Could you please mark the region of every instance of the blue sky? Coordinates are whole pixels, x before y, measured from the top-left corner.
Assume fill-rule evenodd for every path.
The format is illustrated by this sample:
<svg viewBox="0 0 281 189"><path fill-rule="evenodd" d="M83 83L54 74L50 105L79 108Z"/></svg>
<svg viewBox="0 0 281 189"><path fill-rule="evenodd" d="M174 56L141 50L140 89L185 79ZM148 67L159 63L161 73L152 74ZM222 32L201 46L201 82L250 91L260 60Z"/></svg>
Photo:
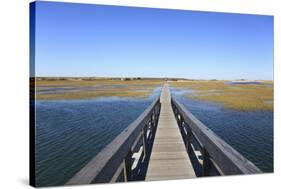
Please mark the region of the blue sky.
<svg viewBox="0 0 281 189"><path fill-rule="evenodd" d="M87 76L138 77L180 77L198 79L273 79L273 16L234 14L158 9L93 5L68 3L36 2L35 53L35 68L36 76Z"/></svg>

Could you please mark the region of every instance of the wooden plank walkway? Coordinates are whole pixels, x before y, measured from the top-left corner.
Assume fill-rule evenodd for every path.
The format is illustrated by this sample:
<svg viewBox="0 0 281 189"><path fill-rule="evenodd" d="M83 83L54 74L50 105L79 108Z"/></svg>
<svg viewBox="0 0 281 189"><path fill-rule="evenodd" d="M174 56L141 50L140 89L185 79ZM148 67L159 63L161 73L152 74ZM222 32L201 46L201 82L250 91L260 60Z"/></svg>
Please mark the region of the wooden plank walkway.
<svg viewBox="0 0 281 189"><path fill-rule="evenodd" d="M169 89L168 84L164 84L161 95L160 99L161 103L161 108L160 115L155 138L153 144L152 151L145 180L151 181L152 180L182 179L188 178L192 178L196 177L190 160L186 151L184 143L176 121L171 105L171 98Z"/></svg>

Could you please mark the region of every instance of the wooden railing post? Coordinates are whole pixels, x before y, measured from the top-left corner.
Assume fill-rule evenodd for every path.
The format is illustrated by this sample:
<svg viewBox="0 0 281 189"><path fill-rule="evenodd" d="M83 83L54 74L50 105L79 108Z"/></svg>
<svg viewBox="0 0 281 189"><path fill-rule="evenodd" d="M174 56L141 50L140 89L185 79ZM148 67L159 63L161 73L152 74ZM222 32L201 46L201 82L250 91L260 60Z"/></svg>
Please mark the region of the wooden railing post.
<svg viewBox="0 0 281 189"><path fill-rule="evenodd" d="M209 175L209 171L211 163L210 160L210 156L206 149L204 147L202 150L203 161L202 170L202 174L203 176L207 176Z"/></svg>
<svg viewBox="0 0 281 189"><path fill-rule="evenodd" d="M155 122L154 115L155 107L151 113L150 119L152 127L155 127Z"/></svg>
<svg viewBox="0 0 281 189"><path fill-rule="evenodd" d="M155 107L154 112L154 120L155 128L157 125L158 114L157 111L157 107Z"/></svg>
<svg viewBox="0 0 281 189"><path fill-rule="evenodd" d="M158 123L160 112L161 106L160 101L156 108L156 124L155 122L156 126Z"/></svg>
<svg viewBox="0 0 281 189"><path fill-rule="evenodd" d="M151 124L154 128L155 124L154 126L154 116L153 118L154 114L153 111L155 110L153 110L150 117Z"/></svg>
<svg viewBox="0 0 281 189"><path fill-rule="evenodd" d="M177 120L178 125L180 130L182 134L184 133L183 122L182 116L180 114L177 114L178 119ZM178 116L180 115L180 117Z"/></svg>
<svg viewBox="0 0 281 189"><path fill-rule="evenodd" d="M153 115L150 116L150 120L149 123L150 121L151 131L153 135L154 135L156 128L156 126L153 121Z"/></svg>
<svg viewBox="0 0 281 189"><path fill-rule="evenodd" d="M132 158L133 152L130 150L127 155L124 161L124 180L127 181L125 182L130 181L131 177L132 169L131 171L133 161Z"/></svg>
<svg viewBox="0 0 281 189"><path fill-rule="evenodd" d="M187 136L186 143L187 151L189 154L192 150L191 143L191 139L192 135L191 131L187 131Z"/></svg>
<svg viewBox="0 0 281 189"><path fill-rule="evenodd" d="M145 125L143 129L143 135L142 133L143 137L142 135L143 141L143 150L145 158L147 155L147 125Z"/></svg>
<svg viewBox="0 0 281 189"><path fill-rule="evenodd" d="M182 126L180 125L181 119L181 117L179 113L177 113L177 121L178 125Z"/></svg>

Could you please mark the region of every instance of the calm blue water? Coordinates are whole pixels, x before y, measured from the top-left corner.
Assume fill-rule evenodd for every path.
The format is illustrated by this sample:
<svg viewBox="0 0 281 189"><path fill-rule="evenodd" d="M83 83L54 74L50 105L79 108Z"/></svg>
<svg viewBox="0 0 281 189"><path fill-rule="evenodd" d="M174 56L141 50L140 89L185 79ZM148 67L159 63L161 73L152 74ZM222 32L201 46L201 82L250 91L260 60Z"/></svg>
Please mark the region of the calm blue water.
<svg viewBox="0 0 281 189"><path fill-rule="evenodd" d="M91 159L109 143L132 122L144 111L159 94L160 89L158 89L148 98L142 99L110 97L91 100L69 100L47 101L37 101L36 104L36 177L37 186L45 186L60 185L64 184Z"/></svg>
<svg viewBox="0 0 281 189"><path fill-rule="evenodd" d="M201 101L197 100L193 100L185 97L182 90L171 89L171 93L175 96L177 100L183 104L189 110L200 120L207 126L223 139L247 158L251 161L263 171L266 172L273 172L273 111L250 111L246 112L240 111L235 111L226 109L221 105Z"/></svg>

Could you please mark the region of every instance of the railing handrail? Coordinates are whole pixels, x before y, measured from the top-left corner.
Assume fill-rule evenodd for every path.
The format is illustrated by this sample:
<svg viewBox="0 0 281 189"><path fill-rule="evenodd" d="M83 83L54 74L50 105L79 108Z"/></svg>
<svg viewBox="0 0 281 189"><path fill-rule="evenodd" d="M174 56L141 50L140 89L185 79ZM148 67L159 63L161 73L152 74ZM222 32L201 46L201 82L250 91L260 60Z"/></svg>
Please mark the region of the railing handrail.
<svg viewBox="0 0 281 189"><path fill-rule="evenodd" d="M109 144L91 160L77 173L66 183L66 185L79 184L89 184L95 182L111 182L112 177L114 177L120 166L130 151L132 147L135 143L140 133L142 132L145 125L149 119L155 109L159 105L160 107L160 96L155 100L154 100L150 106L134 121Z"/></svg>
<svg viewBox="0 0 281 189"><path fill-rule="evenodd" d="M247 159L222 139L206 126L181 104L173 97L171 97L171 102L176 108L179 112L183 120L189 127L192 133L207 152L210 157L216 163L223 175L242 174L250 174L261 173L261 170L255 166L252 162Z"/></svg>

